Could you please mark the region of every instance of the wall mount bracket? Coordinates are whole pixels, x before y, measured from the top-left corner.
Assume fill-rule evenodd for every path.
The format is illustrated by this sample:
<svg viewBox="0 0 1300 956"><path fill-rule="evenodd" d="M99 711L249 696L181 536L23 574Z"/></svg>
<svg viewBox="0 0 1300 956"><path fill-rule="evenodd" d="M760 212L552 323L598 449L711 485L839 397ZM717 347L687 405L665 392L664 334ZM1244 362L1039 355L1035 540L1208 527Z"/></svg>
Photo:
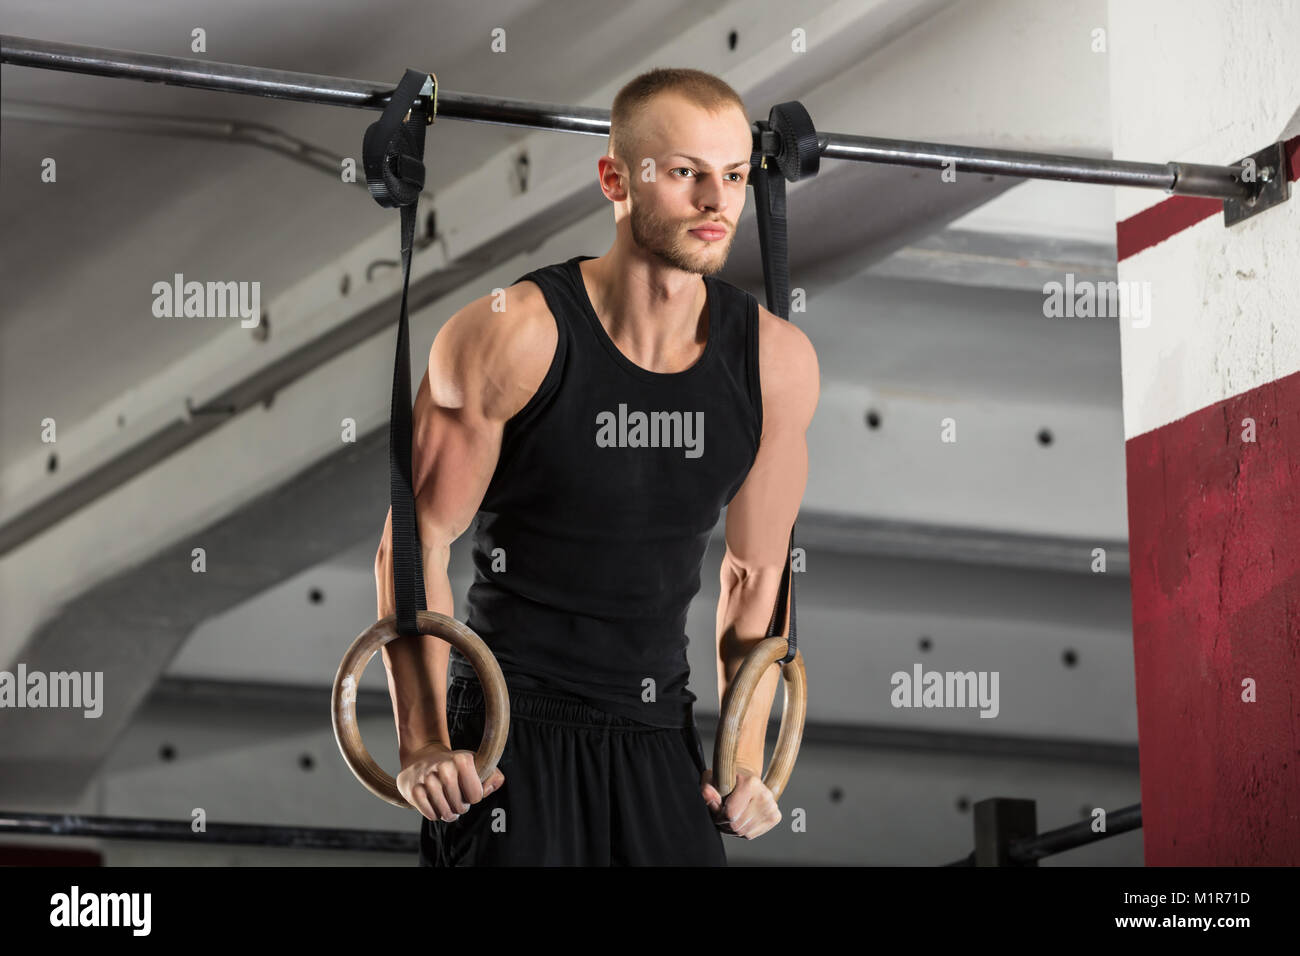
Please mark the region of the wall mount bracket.
<svg viewBox="0 0 1300 956"><path fill-rule="evenodd" d="M1279 141L1231 165L1253 168L1256 188L1251 196L1243 199L1225 199L1223 203L1224 227L1230 227L1287 201L1290 197L1290 181L1288 173L1285 144Z"/></svg>

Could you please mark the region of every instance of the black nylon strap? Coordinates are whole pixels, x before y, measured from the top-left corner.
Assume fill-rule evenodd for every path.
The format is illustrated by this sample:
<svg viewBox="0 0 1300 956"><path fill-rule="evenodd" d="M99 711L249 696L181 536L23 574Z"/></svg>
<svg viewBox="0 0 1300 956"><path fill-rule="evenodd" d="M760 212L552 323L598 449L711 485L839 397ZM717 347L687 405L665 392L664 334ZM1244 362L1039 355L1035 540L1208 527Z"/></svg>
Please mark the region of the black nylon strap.
<svg viewBox="0 0 1300 956"><path fill-rule="evenodd" d="M425 126L432 121L435 97L420 96L426 86L436 92L436 83L428 74L408 69L379 120L367 128L363 141L363 160L368 186L377 203L386 208L400 207L403 280L390 411L389 448L393 567L396 625L399 636L417 635L416 612L427 609L423 575L423 564L414 497L412 466L412 409L409 348L408 293L418 200L424 184L423 154Z"/></svg>
<svg viewBox="0 0 1300 956"><path fill-rule="evenodd" d="M785 180L793 181L816 174L819 168L820 152L815 129L808 113L797 101L773 106L767 122L757 122L756 148L751 156L751 182L755 189L757 220L768 310L789 321L790 282L789 278ZM786 655L779 662L784 664L792 660L797 650L797 629L795 587L792 565L795 540L792 526L785 566L766 636L778 636L785 625L785 610L788 599L789 620Z"/></svg>

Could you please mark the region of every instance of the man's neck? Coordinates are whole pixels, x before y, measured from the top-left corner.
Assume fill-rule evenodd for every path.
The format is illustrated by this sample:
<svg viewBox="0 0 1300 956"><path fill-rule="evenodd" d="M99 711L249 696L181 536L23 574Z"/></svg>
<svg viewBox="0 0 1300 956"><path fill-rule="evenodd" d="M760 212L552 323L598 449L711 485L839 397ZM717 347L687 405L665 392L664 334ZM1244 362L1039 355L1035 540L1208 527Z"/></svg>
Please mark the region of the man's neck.
<svg viewBox="0 0 1300 956"><path fill-rule="evenodd" d="M593 309L612 340L629 359L641 367L656 371L678 371L690 366L699 356L710 332L705 311L707 297L705 284L699 275L672 268L658 260L619 256L614 249L604 256L579 263Z"/></svg>

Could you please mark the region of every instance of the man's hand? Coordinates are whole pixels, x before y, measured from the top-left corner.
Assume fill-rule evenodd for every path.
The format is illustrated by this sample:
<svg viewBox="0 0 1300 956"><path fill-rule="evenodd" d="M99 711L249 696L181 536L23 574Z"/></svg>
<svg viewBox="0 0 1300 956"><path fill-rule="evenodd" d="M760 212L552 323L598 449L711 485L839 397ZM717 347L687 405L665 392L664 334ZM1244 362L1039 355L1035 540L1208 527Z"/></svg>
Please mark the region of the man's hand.
<svg viewBox="0 0 1300 956"><path fill-rule="evenodd" d="M479 780L474 761L475 753L469 750L450 750L439 742L427 745L409 756L396 781L399 793L429 820L453 821L504 783L504 774L497 768L484 785Z"/></svg>
<svg viewBox="0 0 1300 956"><path fill-rule="evenodd" d="M718 791L712 784L712 769L705 770L701 779L701 793L712 814L716 826L721 832L753 839L768 831L783 818L776 799L759 774L747 767L737 765L735 787L724 801Z"/></svg>

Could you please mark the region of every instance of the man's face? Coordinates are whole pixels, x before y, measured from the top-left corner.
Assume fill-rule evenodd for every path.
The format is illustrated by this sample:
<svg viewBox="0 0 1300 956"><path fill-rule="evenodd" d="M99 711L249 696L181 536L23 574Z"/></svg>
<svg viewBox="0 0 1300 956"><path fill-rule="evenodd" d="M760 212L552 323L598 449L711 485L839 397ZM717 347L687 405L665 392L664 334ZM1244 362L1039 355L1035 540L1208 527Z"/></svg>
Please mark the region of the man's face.
<svg viewBox="0 0 1300 956"><path fill-rule="evenodd" d="M723 268L734 240L736 225L744 205L753 135L747 118L739 108L729 106L713 114L669 92L653 97L641 125L642 139L634 149L638 158L628 171L631 177L628 210L632 239L641 249L678 270L709 276ZM642 181L643 157L654 159L654 182Z"/></svg>

